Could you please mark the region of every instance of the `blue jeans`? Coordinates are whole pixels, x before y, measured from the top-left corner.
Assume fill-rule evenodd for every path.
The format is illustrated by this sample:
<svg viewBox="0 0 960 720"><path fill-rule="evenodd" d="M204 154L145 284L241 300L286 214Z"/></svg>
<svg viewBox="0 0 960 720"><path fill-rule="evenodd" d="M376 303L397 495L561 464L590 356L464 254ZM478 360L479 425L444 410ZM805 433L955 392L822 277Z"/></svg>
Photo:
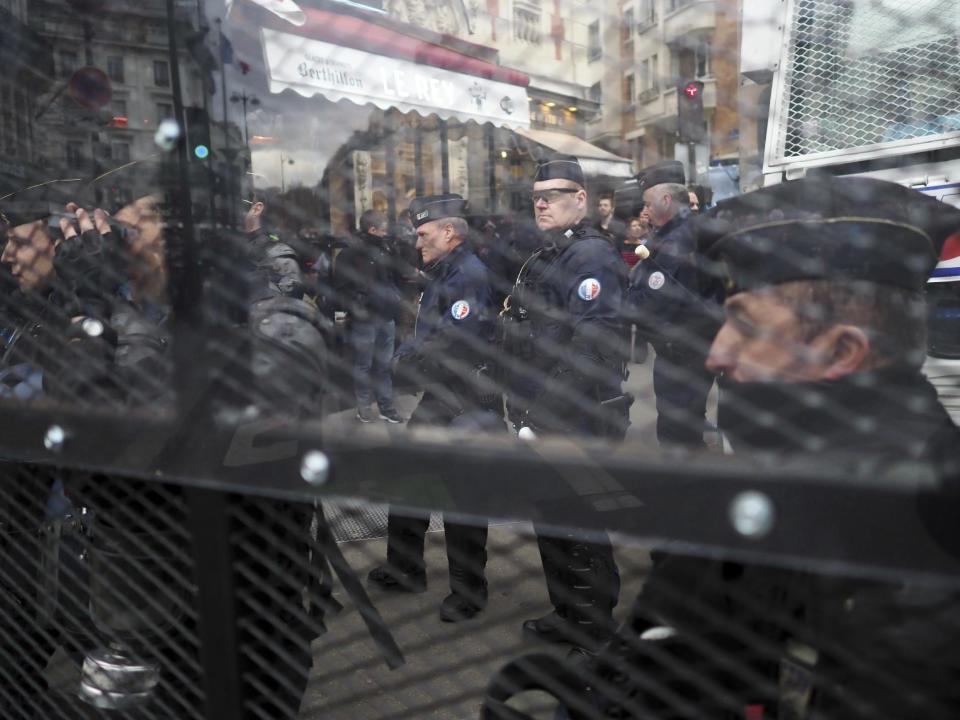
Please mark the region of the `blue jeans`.
<svg viewBox="0 0 960 720"><path fill-rule="evenodd" d="M393 395L391 369L391 362L394 351L395 335L395 321L379 321L354 322L351 332L351 343L354 356L353 375L357 407L368 407L374 395L380 410L393 409Z"/></svg>

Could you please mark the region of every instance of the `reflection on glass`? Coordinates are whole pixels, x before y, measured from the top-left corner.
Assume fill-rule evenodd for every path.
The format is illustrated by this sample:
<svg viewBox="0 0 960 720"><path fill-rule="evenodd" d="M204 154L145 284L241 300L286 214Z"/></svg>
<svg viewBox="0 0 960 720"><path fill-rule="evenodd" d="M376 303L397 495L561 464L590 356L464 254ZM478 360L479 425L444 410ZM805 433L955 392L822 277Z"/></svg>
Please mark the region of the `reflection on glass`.
<svg viewBox="0 0 960 720"><path fill-rule="evenodd" d="M636 278L659 284L657 229L672 221L636 181L636 171L672 161L680 164L687 205L694 197L702 210L815 167L834 175L872 174L948 200L955 195L950 150L915 145L958 130L951 32L957 15L945 0L918 2L907 16L892 4L798 0L779 8L742 7L736 0L682 2L647 0L623 6L608 3L346 2L255 0L176 2L63 2L5 6L4 58L12 70L0 84L0 201L14 228L68 211L67 202L110 213L124 253L116 287L168 317L182 238L190 235L203 264L208 300L227 317L271 293L316 307L308 319L324 337L325 414L352 419L354 360L350 339L356 325L337 283L337 257L369 235L360 220L371 212L383 218L397 308L393 351L417 333L418 301L430 278L409 208L415 199L452 193L464 197L469 243L488 270L497 304L509 303L520 272L535 253L552 242L536 215L539 204L559 207L578 194L570 187L534 188L539 163L566 155L582 168L587 222L604 234ZM626 318L626 356L634 361L628 389L634 397L629 438L651 440L658 421L652 364L636 362L662 339L638 332L639 323ZM931 353L948 355L949 280L941 277L931 297ZM714 393L707 402L705 442L716 447ZM266 281L251 283L229 279L242 266ZM155 234L140 232L144 210L157 218ZM296 264L298 279L279 269L286 258ZM51 180L77 180L68 191L58 183L29 190ZM119 50L118 36L136 41Z"/></svg>

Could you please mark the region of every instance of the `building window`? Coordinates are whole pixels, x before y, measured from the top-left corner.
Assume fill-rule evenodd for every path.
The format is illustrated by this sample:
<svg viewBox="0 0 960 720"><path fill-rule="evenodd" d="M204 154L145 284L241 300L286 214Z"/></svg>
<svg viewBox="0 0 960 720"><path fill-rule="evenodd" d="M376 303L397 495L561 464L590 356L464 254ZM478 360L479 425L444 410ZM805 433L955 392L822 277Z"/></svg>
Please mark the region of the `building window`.
<svg viewBox="0 0 960 720"><path fill-rule="evenodd" d="M637 24L637 31L641 32L649 28L656 23L655 0L639 0L639 14Z"/></svg>
<svg viewBox="0 0 960 720"><path fill-rule="evenodd" d="M694 52L696 75L699 78L706 77L711 74L711 48L709 38L702 38L695 48Z"/></svg>
<svg viewBox="0 0 960 720"><path fill-rule="evenodd" d="M588 93L588 99L598 104L602 104L602 85L599 81L590 87Z"/></svg>
<svg viewBox="0 0 960 720"><path fill-rule="evenodd" d="M600 21L596 20L588 25L588 60L592 61L602 58L602 53L601 35L600 26Z"/></svg>
<svg viewBox="0 0 960 720"><path fill-rule="evenodd" d="M672 159L674 156L675 141L671 133L670 137L665 133L660 133L657 138L657 151L660 159Z"/></svg>
<svg viewBox="0 0 960 720"><path fill-rule="evenodd" d="M541 12L539 2L532 2L528 1L515 3L513 16L514 32L515 39L528 43L537 44L541 43Z"/></svg>
<svg viewBox="0 0 960 720"><path fill-rule="evenodd" d="M29 140L30 136L28 119L29 113L27 95L25 91L16 92L17 100L17 105L15 111L17 142L16 155L25 158L29 157Z"/></svg>
<svg viewBox="0 0 960 720"><path fill-rule="evenodd" d="M0 90L0 113L2 113L2 124L0 124L0 130L4 139L4 144L5 152L9 155L13 155L15 152L14 121L13 94L12 88L8 85L4 85Z"/></svg>
<svg viewBox="0 0 960 720"><path fill-rule="evenodd" d="M628 73L624 76L623 85L623 101L625 105L630 106L634 104L636 96L635 78L633 73Z"/></svg>
<svg viewBox="0 0 960 720"><path fill-rule="evenodd" d="M78 66L78 56L76 52L70 51L61 51L60 55L61 77L69 77L75 72Z"/></svg>
<svg viewBox="0 0 960 720"><path fill-rule="evenodd" d="M635 22L633 9L628 9L624 11L623 20L621 27L621 43L625 44L632 41L632 35Z"/></svg>
<svg viewBox="0 0 960 720"><path fill-rule="evenodd" d="M692 4L695 0L669 0L669 10L672 11L677 10L688 5Z"/></svg>
<svg viewBox="0 0 960 720"><path fill-rule="evenodd" d="M68 140L66 144L66 160L68 167L75 168L82 167L84 160L84 141Z"/></svg>
<svg viewBox="0 0 960 720"><path fill-rule="evenodd" d="M124 58L121 56L109 56L107 59L107 72L108 76L113 82L125 83L125 77Z"/></svg>
<svg viewBox="0 0 960 720"><path fill-rule="evenodd" d="M120 99L114 99L110 105L110 110L113 117L127 117L127 104L126 100Z"/></svg>
<svg viewBox="0 0 960 720"><path fill-rule="evenodd" d="M689 58L689 51L678 51L676 52L671 52L670 59L670 73L674 78L688 77L692 70L685 61L685 57Z"/></svg>
<svg viewBox="0 0 960 720"><path fill-rule="evenodd" d="M158 124L164 120L173 117L173 108L171 104L167 103L158 103L156 106L156 119Z"/></svg>
<svg viewBox="0 0 960 720"><path fill-rule="evenodd" d="M154 81L156 86L162 87L166 87L170 85L169 67L167 61L154 61Z"/></svg>
<svg viewBox="0 0 960 720"><path fill-rule="evenodd" d="M659 93L658 56L655 54L649 58L642 61L639 67L639 88L640 92L639 99L643 101L651 99Z"/></svg>
<svg viewBox="0 0 960 720"><path fill-rule="evenodd" d="M126 163L130 162L130 147L129 143L113 143L111 147L111 159L119 163Z"/></svg>

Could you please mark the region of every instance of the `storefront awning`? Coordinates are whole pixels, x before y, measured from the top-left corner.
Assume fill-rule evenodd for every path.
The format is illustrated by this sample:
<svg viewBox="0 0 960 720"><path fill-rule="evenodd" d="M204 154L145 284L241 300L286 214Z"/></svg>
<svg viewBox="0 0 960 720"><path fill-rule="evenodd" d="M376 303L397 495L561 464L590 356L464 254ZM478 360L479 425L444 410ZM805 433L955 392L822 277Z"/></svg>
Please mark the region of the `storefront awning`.
<svg viewBox="0 0 960 720"><path fill-rule="evenodd" d="M403 31L404 23L386 23L389 18L382 18L377 21L351 14L311 7L300 8L291 0L248 0L240 5L237 14L258 27L264 27L367 52L515 85L529 86L531 78L525 73L482 58L484 51L490 49L456 38L460 51L415 36ZM288 12L280 12L282 6Z"/></svg>
<svg viewBox="0 0 960 720"><path fill-rule="evenodd" d="M577 157L586 176L591 177L603 176L614 178L630 178L634 176L631 160L617 155L575 136L558 132L528 128L517 130L517 134L556 152Z"/></svg>
<svg viewBox="0 0 960 720"><path fill-rule="evenodd" d="M513 128L529 127L529 101L524 87L509 83L335 44L300 35L263 28L261 34L270 91L276 93L289 89L305 96L321 95L335 101L346 99L359 104L370 103L382 109L396 108L403 112L414 111L426 116L434 114L443 119L470 120Z"/></svg>

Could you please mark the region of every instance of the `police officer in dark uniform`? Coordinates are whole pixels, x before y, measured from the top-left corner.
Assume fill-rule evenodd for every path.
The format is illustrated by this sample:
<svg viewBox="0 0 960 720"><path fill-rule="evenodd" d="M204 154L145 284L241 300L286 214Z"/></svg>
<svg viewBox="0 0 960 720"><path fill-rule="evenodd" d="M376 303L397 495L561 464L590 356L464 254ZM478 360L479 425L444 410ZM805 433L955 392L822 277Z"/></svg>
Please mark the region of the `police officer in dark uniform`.
<svg viewBox="0 0 960 720"><path fill-rule="evenodd" d="M503 432L502 407L497 411L498 396L487 376L493 356L494 314L493 294L487 269L467 243L468 224L464 218L464 199L455 193L414 199L409 210L417 235L417 248L421 251L428 282L423 294L413 336L402 344L394 357L398 374L409 376L426 390L408 423L409 427L428 426L465 427ZM488 599L485 576L487 528L444 521L452 591L440 606L440 618L448 623L472 618L484 608ZM391 512L389 517L387 563L371 571L369 582L389 591L421 591L425 589L424 538L428 526L429 516L409 517Z"/></svg>
<svg viewBox="0 0 960 720"><path fill-rule="evenodd" d="M716 309L705 299L693 233L690 223L689 193L684 184L684 169L680 162L668 161L643 170L637 177L644 203L655 231L646 246L650 256L637 263L631 273L629 291L630 314L638 329L657 350L653 373L653 384L657 409L657 436L660 443L702 447L707 398L714 379L704 366L707 349L718 326Z"/></svg>
<svg viewBox="0 0 960 720"><path fill-rule="evenodd" d="M960 435L921 369L925 354L924 288L945 239L960 227L958 210L910 189L874 179L820 177L786 183L727 201L697 230L705 258L724 286L726 317L706 357L710 370L720 375L720 425L734 454L777 453L777 468L795 458L808 467L812 458L850 475L850 522L895 532L900 522L924 527L942 550L957 556L960 503ZM790 565L671 555L655 566L630 614L612 642L585 666L558 662L545 656L527 656L507 665L493 680L482 718L526 717L507 713L506 700L519 689L543 688L560 698L572 718L605 717L955 718L960 704L960 599L954 579L870 575L866 567L801 565L807 547L824 541L815 525L787 540ZM879 515L866 516L856 499L880 485L900 488Z"/></svg>
<svg viewBox="0 0 960 720"><path fill-rule="evenodd" d="M756 451L786 455L815 453L837 466L846 459L853 467L868 459L870 468L857 481L872 484L930 482L929 490L906 502L906 516L918 519L942 548L955 556L960 548L956 526L960 505L960 434L922 371L926 348L924 287L946 238L960 228L960 214L952 207L897 184L865 178L816 177L763 189L724 204L718 224L700 229L701 244L725 286L727 319L710 348L706 366L720 377L719 426L734 454ZM751 563L740 572L737 591L763 607L769 619L791 613L804 619L802 631L780 627L780 645L805 645L805 652L782 650L779 664L792 674L789 688L781 678L776 699L778 717L951 718L960 706L960 595L955 586L904 578L900 581L869 579L811 569L801 572ZM755 609L747 601L733 604L738 627L758 627ZM896 515L860 519L894 529ZM896 470L900 463L914 464L911 470Z"/></svg>
<svg viewBox="0 0 960 720"><path fill-rule="evenodd" d="M543 433L560 433L622 441L628 422L629 401L620 387L624 378L622 310L627 279L625 266L612 243L589 222L587 194L582 170L575 157L560 157L539 165L533 187L534 217L541 235L541 246L526 260L502 314L505 365L508 373L508 413L523 438ZM523 623L525 632L541 639L591 647L608 635L619 590L619 577L609 541L591 542L572 531L560 537L537 531L549 594L555 609L549 615Z"/></svg>

